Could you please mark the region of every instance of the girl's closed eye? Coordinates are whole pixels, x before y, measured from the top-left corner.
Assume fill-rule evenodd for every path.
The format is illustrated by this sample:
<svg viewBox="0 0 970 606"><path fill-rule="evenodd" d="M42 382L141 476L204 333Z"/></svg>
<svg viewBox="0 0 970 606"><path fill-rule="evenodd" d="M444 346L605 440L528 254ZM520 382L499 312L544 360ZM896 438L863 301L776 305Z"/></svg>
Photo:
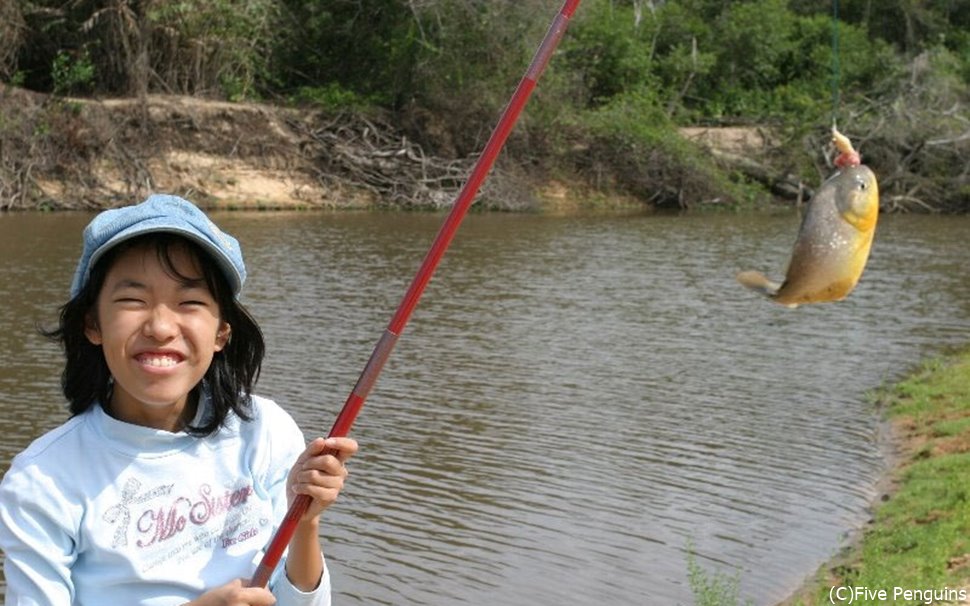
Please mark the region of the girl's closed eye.
<svg viewBox="0 0 970 606"><path fill-rule="evenodd" d="M184 292L179 302L179 306L191 308L207 308L217 306L213 297L209 294L207 290L201 289L193 289L190 291Z"/></svg>

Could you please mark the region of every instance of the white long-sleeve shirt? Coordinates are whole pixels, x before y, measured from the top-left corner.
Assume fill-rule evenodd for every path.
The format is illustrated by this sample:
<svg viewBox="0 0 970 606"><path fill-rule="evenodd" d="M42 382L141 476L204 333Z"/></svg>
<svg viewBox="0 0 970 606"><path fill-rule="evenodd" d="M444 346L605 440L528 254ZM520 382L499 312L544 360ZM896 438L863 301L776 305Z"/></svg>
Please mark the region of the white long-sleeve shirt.
<svg viewBox="0 0 970 606"><path fill-rule="evenodd" d="M226 425L213 435L202 438L129 424L112 418L98 405L39 438L15 458L0 484L0 548L5 554L6 606L137 606L175 606L237 578L249 578L288 508L285 490L288 471L304 448L304 437L292 417L272 401L253 397L253 420L246 423L231 413ZM281 606L327 606L331 603L329 574L325 571L319 587L312 593L299 592L287 579L281 563L269 585Z"/></svg>

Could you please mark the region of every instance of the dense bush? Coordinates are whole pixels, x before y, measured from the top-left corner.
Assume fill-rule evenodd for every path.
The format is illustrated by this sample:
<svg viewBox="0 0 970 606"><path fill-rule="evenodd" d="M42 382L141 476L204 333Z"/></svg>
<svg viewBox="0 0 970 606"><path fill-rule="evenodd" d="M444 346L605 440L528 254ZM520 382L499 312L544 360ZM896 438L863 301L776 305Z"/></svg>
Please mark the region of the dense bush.
<svg viewBox="0 0 970 606"><path fill-rule="evenodd" d="M808 177L819 162L797 160L816 148L833 116L850 135L886 146L868 156L887 174L905 173L887 195L923 201L908 176L945 183L945 207L967 206L967 176L954 159L967 154L965 107L970 93L970 0L842 2L839 27L834 38L831 0L584 0L528 113L509 144L508 156L541 170L569 171L585 161L617 188L645 192L658 183L640 181L658 152L664 159L663 176L678 162L697 163L697 154L671 141L677 125L771 124L786 143L792 157L775 159ZM151 92L195 95L233 100L264 99L359 110L369 105L395 113L417 142L438 154L465 156L478 150L561 0L7 0L0 3L0 80L55 94L140 95ZM694 175L711 179L704 190L722 186L715 167L706 165ZM576 148L603 150L595 161L583 160Z"/></svg>
<svg viewBox="0 0 970 606"><path fill-rule="evenodd" d="M241 99L254 96L257 84L267 80L269 58L277 51L272 46L279 7L274 0L248 0L241 2L230 0L13 0L20 5L25 26L18 61L18 80L34 90L64 93L90 92L113 95L143 94L150 91ZM82 71L87 73L82 82L75 77Z"/></svg>

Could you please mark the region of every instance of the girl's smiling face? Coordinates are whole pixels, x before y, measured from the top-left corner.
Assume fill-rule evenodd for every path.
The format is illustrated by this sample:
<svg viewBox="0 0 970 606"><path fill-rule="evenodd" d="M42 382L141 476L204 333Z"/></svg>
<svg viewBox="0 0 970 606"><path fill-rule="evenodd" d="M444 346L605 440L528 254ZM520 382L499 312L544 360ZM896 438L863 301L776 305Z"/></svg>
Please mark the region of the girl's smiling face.
<svg viewBox="0 0 970 606"><path fill-rule="evenodd" d="M217 352L222 350L229 338L230 328L221 318L218 304L206 284L199 261L186 245L175 245L167 249L167 260L154 246L136 246L119 253L107 273L96 303L95 312L86 325L85 334L89 341L101 347L114 382L109 412L114 416L129 423L171 431L180 430L188 420L184 418L189 393L203 378Z"/></svg>

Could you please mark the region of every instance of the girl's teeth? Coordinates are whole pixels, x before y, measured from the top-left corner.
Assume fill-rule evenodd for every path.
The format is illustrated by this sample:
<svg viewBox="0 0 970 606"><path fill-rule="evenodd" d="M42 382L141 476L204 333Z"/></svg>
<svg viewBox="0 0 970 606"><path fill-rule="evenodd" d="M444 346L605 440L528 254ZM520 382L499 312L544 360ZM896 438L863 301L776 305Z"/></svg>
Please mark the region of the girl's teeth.
<svg viewBox="0 0 970 606"><path fill-rule="evenodd" d="M145 364L155 367L167 367L174 366L177 362L174 358L170 357L147 357L142 360Z"/></svg>

